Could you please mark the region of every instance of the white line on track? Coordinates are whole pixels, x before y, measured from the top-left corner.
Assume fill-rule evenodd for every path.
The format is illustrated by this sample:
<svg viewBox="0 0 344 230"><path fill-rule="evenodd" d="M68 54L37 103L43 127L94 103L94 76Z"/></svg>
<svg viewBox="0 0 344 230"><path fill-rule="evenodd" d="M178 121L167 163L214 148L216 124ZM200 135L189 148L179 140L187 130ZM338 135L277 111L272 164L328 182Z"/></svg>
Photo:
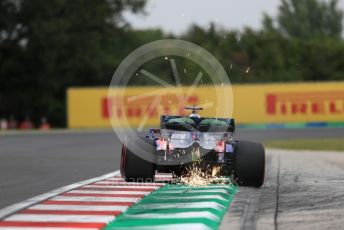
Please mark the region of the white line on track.
<svg viewBox="0 0 344 230"><path fill-rule="evenodd" d="M115 218L113 215L56 215L42 214L38 215L34 214L15 214L5 219L7 220L5 221L10 221L31 222L63 222L84 223L105 223L109 222Z"/></svg>
<svg viewBox="0 0 344 230"><path fill-rule="evenodd" d="M43 204L39 204L29 208L28 210L52 210L61 211L65 210L72 211L123 211L127 210L128 207L126 206L112 205L59 205Z"/></svg>
<svg viewBox="0 0 344 230"><path fill-rule="evenodd" d="M139 188L152 189L157 189L161 187L159 186L153 186L137 185L125 185L127 186L121 185L116 186L114 185L110 185L106 186L102 185L87 185L83 187L86 188L115 188L113 189L120 188L134 188L141 189Z"/></svg>
<svg viewBox="0 0 344 230"><path fill-rule="evenodd" d="M93 184L102 185L129 185L131 186L138 185L142 187L143 186L156 186L161 185L161 186L165 184L163 183L144 183L144 185L142 185L142 183L127 182L117 181L113 181L103 180L105 181L100 181Z"/></svg>
<svg viewBox="0 0 344 230"><path fill-rule="evenodd" d="M161 177L168 178L172 178L172 174L170 173L158 173L160 174L156 175L156 178L163 178Z"/></svg>
<svg viewBox="0 0 344 230"><path fill-rule="evenodd" d="M49 200L56 201L68 201L87 202L136 202L140 200L140 198L120 197L106 197L88 196L65 196L56 196Z"/></svg>
<svg viewBox="0 0 344 230"><path fill-rule="evenodd" d="M69 194L76 194L74 193L81 194L116 194L120 195L121 194L125 195L129 194L134 195L132 194L141 195L146 195L152 192L148 191L113 191L95 190L73 190L66 193Z"/></svg>
<svg viewBox="0 0 344 230"><path fill-rule="evenodd" d="M119 175L119 170L117 170L117 171L94 178L87 180L75 183L52 191L29 199L19 203L14 204L5 208L0 210L0 220L11 214L28 207L55 196L62 193L66 192L79 187L92 183L112 177Z"/></svg>

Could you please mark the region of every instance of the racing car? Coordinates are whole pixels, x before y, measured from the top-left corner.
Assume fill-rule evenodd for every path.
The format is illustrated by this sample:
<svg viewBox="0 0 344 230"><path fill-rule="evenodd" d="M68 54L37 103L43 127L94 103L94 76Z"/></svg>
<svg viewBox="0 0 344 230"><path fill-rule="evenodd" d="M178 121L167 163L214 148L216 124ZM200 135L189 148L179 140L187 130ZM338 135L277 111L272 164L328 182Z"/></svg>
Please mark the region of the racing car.
<svg viewBox="0 0 344 230"><path fill-rule="evenodd" d="M150 128L147 136L126 137L122 144L120 172L123 178L129 182L154 182L155 172L172 173L174 177L180 177L187 173L188 167L195 164L206 172L217 167L221 176L227 176L232 178L236 184L240 186L259 187L264 183L265 169L265 151L263 145L259 143L234 139L235 127L235 122L233 118L223 118L201 117L198 113L203 108L195 106L184 107L192 112L189 116L178 116L162 115L160 118L160 128Z"/></svg>

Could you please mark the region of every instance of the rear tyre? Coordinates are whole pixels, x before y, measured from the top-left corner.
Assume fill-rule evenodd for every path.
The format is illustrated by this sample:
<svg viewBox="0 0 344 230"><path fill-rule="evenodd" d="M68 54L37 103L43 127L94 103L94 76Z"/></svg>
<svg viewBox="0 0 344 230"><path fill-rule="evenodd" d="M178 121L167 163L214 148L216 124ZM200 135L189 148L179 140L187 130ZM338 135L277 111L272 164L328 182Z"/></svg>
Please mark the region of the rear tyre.
<svg viewBox="0 0 344 230"><path fill-rule="evenodd" d="M234 173L235 179L239 186L259 187L263 185L264 181L265 173L265 152L264 148L262 144L253 142L245 141L238 141L235 150Z"/></svg>
<svg viewBox="0 0 344 230"><path fill-rule="evenodd" d="M153 182L155 175L155 163L144 159L137 155L137 151L149 153L153 155L155 151L154 140L146 139L145 140L137 137L125 141L122 145L121 160L121 164L120 169L122 177L128 182ZM146 143L142 143L143 140Z"/></svg>

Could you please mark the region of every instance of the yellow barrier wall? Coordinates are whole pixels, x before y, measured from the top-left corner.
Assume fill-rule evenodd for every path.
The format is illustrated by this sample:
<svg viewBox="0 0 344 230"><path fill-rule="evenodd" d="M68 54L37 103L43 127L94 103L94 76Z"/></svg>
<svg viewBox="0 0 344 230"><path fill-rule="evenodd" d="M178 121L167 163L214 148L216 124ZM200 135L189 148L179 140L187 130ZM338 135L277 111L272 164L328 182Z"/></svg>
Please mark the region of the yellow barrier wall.
<svg viewBox="0 0 344 230"><path fill-rule="evenodd" d="M159 122L159 115L167 113L172 114L185 114L182 108L185 104L199 104L207 108L199 114L203 116L216 116L220 114L230 114L232 110L225 99L224 92L230 92L229 88L221 86L213 87L201 86L188 95L190 88L184 86L182 90L174 88L140 87L131 87L124 89L113 89L114 94L108 94L108 88L72 88L68 90L68 127L73 128L104 128L111 127L110 117L112 117L115 125L123 125L126 120L132 126L139 126L143 124L147 126L157 126ZM233 85L233 116L238 124L273 123L335 121L344 121L344 82L335 82L331 83L304 83L282 84ZM125 104L120 106L116 95L119 91L124 98ZM148 97L140 98L130 101L136 95L144 95L151 92L156 92ZM159 94L159 106L150 106ZM183 95L185 103L180 103L181 95ZM107 104L111 105L109 110Z"/></svg>

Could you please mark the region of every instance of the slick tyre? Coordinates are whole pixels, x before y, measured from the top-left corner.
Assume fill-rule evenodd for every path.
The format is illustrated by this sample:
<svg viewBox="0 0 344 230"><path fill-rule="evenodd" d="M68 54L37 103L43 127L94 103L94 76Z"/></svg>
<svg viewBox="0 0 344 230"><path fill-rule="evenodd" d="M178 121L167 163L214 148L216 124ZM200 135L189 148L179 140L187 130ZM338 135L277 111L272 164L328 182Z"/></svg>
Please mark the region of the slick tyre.
<svg viewBox="0 0 344 230"><path fill-rule="evenodd" d="M264 184L265 170L265 150L262 144L254 142L246 141L238 141L235 149L234 172L234 178L236 182L239 186L256 187L260 187Z"/></svg>
<svg viewBox="0 0 344 230"><path fill-rule="evenodd" d="M153 140L145 139L147 140L136 137L134 138L126 139L122 145L121 158L121 162L120 169L122 177L128 182L153 182L155 175L155 162L151 160L149 161L141 158L137 151L148 153L154 155L155 149L154 145ZM142 143L143 140L146 143Z"/></svg>

